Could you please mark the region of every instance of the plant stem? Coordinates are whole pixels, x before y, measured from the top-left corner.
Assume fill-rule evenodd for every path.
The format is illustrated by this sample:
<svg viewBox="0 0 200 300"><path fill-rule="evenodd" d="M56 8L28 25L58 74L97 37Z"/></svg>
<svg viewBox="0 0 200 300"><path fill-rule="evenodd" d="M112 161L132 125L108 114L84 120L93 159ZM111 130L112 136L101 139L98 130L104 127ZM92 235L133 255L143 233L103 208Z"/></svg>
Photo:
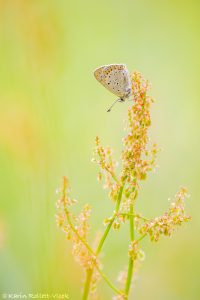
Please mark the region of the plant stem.
<svg viewBox="0 0 200 300"><path fill-rule="evenodd" d="M102 248L106 238L111 228L114 221L114 217L111 218L113 219L111 219L109 224L108 224L104 233L99 243L97 248L96 253L98 255Z"/></svg>
<svg viewBox="0 0 200 300"><path fill-rule="evenodd" d="M86 279L85 283L84 288L82 299L83 300L87 300L89 292L90 284L92 278L93 270L94 269L88 269L86 275Z"/></svg>
<svg viewBox="0 0 200 300"><path fill-rule="evenodd" d="M71 220L69 213L69 212L66 207L65 209L65 213L69 224L74 233L75 233L81 242L83 243L90 253L96 257L96 254L83 238L81 237L75 228ZM83 296L82 300L87 299L88 296L91 279L92 279L93 269L88 269L86 275L86 279L84 289ZM117 289L110 281L107 277L101 270L96 263L94 266L102 277L111 288L118 294L123 294L123 292Z"/></svg>
<svg viewBox="0 0 200 300"><path fill-rule="evenodd" d="M125 288L125 292L127 296L127 300L128 300L128 296L131 284L132 277L133 273L134 262L132 258L133 257L129 257L128 273L127 276L126 284ZM130 205L130 236L131 242L134 241L134 218L133 213L134 209L133 204L132 202Z"/></svg>
<svg viewBox="0 0 200 300"><path fill-rule="evenodd" d="M84 288L83 296L82 300L86 300L88 296L89 292L90 285L94 268L92 269L87 270L85 283ZM116 288L107 277L101 270L98 266L98 265L93 266L95 267L98 272L104 280L108 285L115 293L120 295L124 295L124 292Z"/></svg>
<svg viewBox="0 0 200 300"><path fill-rule="evenodd" d="M112 284L101 270L97 267L98 272L100 273L102 277L107 283L113 291L116 291L114 292L120 295L125 295L123 291L119 290Z"/></svg>
<svg viewBox="0 0 200 300"><path fill-rule="evenodd" d="M144 221L149 221L149 219L143 217L137 214L133 214L120 212L119 215L126 216L130 217L131 216L138 218Z"/></svg>
<svg viewBox="0 0 200 300"><path fill-rule="evenodd" d="M95 252L92 249L87 243L80 235L75 228L70 218L69 212L66 208L64 209L67 219L67 220L72 230L77 236L82 243L83 243L90 253L94 255L95 256L96 256Z"/></svg>
<svg viewBox="0 0 200 300"><path fill-rule="evenodd" d="M116 214L119 210L122 197L123 189L124 185L123 184L120 188L119 192L118 197L115 208L115 211L112 218L111 219L110 223L108 224L104 233L100 241L96 250L96 256L99 254L102 248L110 230L114 221L116 217ZM90 287L90 283L92 278L93 268L90 275L89 271L87 274L85 283L84 288L84 292L82 300L87 300L89 292ZM101 273L101 275L108 284L113 290L119 294L121 294L123 293L114 287L103 273ZM98 271L102 272L101 271L98 267Z"/></svg>
<svg viewBox="0 0 200 300"><path fill-rule="evenodd" d="M140 241L147 236L147 234L145 234L141 236L135 241L138 242Z"/></svg>
<svg viewBox="0 0 200 300"><path fill-rule="evenodd" d="M109 224L108 224L104 233L99 243L97 248L96 253L98 255L102 248L106 238L109 232L116 217L116 213L117 214L119 210L122 197L122 195L124 186L125 185L121 186L119 191L118 198L116 204L114 213L111 219Z"/></svg>
<svg viewBox="0 0 200 300"><path fill-rule="evenodd" d="M128 273L127 278L125 290L125 292L127 296L126 300L128 300L128 296L131 284L132 277L133 271L133 260L130 256L129 258Z"/></svg>
<svg viewBox="0 0 200 300"><path fill-rule="evenodd" d="M105 170L110 174L114 181L115 181L119 184L120 184L118 179L114 173L115 172L113 172L108 168L105 166Z"/></svg>

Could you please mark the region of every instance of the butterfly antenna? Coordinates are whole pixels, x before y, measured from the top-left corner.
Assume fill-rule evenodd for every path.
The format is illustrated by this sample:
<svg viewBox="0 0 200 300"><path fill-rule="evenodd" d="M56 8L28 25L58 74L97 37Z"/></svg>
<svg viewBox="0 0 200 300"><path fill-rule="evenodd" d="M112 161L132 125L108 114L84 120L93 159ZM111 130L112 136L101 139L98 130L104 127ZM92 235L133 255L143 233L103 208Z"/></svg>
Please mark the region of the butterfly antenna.
<svg viewBox="0 0 200 300"><path fill-rule="evenodd" d="M115 100L108 110L106 111L109 112L110 112L112 108L117 102L121 102L121 101L120 97L119 99Z"/></svg>

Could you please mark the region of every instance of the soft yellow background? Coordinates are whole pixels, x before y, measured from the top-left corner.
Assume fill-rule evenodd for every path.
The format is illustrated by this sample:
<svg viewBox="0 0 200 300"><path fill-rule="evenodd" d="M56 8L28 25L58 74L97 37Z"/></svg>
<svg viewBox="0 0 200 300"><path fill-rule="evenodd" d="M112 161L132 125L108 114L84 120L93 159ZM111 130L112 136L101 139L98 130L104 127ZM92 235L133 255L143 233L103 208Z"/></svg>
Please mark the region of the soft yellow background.
<svg viewBox="0 0 200 300"><path fill-rule="evenodd" d="M0 0L0 293L7 292L67 292L72 300L80 299L80 292L83 279L83 273L70 254L71 246L55 225L55 202L57 197L55 191L59 185L62 174L70 178L73 196L79 200L80 207L87 202L93 206L91 239L96 229L102 228L102 219L112 213L112 204L96 179L97 167L90 162L95 135L100 135L103 144L114 147L116 156L120 153L123 130L128 104L117 104L110 114L105 111L115 98L93 78L93 69L103 64L118 63L126 63L130 71L137 70L152 82L152 94L156 100L152 110L153 123L151 133L152 140L157 142L162 148L158 161L160 168L156 174L151 174L144 184L138 203L138 209L149 217L153 217L162 213L168 206L168 198L173 196L181 185L187 185L192 196L187 203L187 209L193 219L191 223L183 227L170 239L163 239L157 244L152 244L147 240L142 243L147 256L140 269L130 300L196 300L200 298L200 242L199 238L200 222L200 176L199 172L200 162L200 55L200 4L198 0L149 1L139 0L111 1L24 0ZM117 272L125 266L127 259L126 226L121 233L115 232L109 238L104 248L105 255L103 261L106 273L115 281ZM102 282L99 287L101 299L111 299L112 291Z"/></svg>

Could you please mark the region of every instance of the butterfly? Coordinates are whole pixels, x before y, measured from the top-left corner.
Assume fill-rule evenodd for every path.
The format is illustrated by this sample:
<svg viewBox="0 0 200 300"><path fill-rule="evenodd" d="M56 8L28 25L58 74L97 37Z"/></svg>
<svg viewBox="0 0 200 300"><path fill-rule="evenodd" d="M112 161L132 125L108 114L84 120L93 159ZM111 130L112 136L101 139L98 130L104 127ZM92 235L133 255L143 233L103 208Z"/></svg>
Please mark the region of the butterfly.
<svg viewBox="0 0 200 300"><path fill-rule="evenodd" d="M111 106L108 110L108 112L109 112L116 102L124 102L131 94L131 82L129 72L125 64L111 64L109 65L105 65L95 69L94 74L95 78L106 88L111 92L117 96L119 97Z"/></svg>

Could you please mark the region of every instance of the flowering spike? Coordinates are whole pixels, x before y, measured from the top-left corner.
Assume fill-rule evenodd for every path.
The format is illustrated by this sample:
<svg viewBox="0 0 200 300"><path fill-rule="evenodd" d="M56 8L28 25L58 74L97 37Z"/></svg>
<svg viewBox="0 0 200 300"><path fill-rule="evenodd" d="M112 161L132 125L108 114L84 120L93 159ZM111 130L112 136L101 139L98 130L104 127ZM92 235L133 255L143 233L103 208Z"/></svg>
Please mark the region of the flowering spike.
<svg viewBox="0 0 200 300"><path fill-rule="evenodd" d="M185 200L188 196L186 188L181 187L168 209L162 216L152 219L148 219L135 211L135 205L141 186L140 182L145 180L150 171L154 171L156 167L156 158L159 151L156 143L150 143L149 133L149 129L151 125L151 118L150 113L151 105L154 101L148 94L150 86L149 81L145 80L139 72L134 72L131 79L132 83L132 93L133 101L132 105L128 110L128 116L126 124L126 129L127 133L123 140L123 148L121 156L121 172L117 168L118 163L113 158L113 150L109 147L103 147L98 136L95 139L95 147L93 160L99 167L98 180L103 182L103 187L108 189L108 195L115 203L115 207L111 216L104 218L105 229L103 234L97 234L92 247L87 243L90 228L89 223L89 218L91 213L91 209L90 205L86 204L78 215L71 214L69 208L78 201L71 198L69 184L67 177L63 176L60 192L60 197L56 204L58 211L56 215L56 223L63 231L67 239L73 243L72 252L77 262L83 267L86 272L86 276L85 285L83 293L83 300L87 300L90 292L92 294L96 293L96 288L99 278L103 278L110 288L114 291L116 295L113 299L118 300L128 300L130 290L132 286L138 266L145 256L140 247L140 242L147 236L153 241L157 241L163 236L171 236L175 229L191 219L185 212ZM122 286L120 290L114 285L111 282L103 272L99 257L100 253L109 234L113 230L119 230L124 223L129 222L130 240L128 252L129 263L125 271L121 272L119 282Z"/></svg>

